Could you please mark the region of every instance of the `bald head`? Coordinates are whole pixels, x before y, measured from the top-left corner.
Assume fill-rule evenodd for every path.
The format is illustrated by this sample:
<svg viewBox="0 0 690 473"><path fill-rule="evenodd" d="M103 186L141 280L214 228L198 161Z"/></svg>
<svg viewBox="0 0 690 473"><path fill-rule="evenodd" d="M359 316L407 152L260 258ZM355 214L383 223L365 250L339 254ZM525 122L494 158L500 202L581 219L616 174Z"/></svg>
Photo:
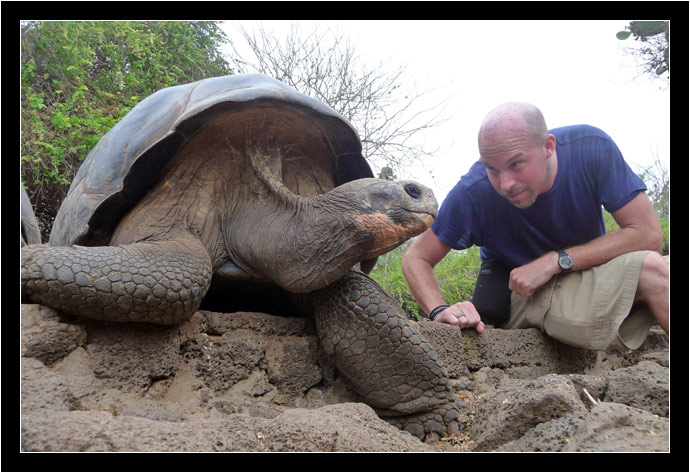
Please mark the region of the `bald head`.
<svg viewBox="0 0 690 473"><path fill-rule="evenodd" d="M510 102L501 105L490 112L482 123L478 137L480 160L486 168L489 180L496 191L518 208L523 209L532 205L540 195L553 187L558 168L555 137L549 134L542 114L535 106L526 103Z"/></svg>
<svg viewBox="0 0 690 473"><path fill-rule="evenodd" d="M502 141L512 139L519 136L532 142L537 145L543 144L548 134L548 130L543 115L539 109L532 104L521 102L509 102L498 106L487 115L481 125L478 136L478 141L480 152L484 148L491 147Z"/></svg>

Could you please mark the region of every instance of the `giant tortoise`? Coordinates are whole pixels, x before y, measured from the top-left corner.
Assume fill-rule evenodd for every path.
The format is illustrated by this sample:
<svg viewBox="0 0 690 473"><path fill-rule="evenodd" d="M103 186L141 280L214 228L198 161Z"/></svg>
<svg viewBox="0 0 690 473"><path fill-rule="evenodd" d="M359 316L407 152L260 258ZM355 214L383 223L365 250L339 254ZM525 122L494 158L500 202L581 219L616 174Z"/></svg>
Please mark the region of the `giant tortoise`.
<svg viewBox="0 0 690 473"><path fill-rule="evenodd" d="M428 228L438 208L431 190L411 181L397 182L375 179L361 152L361 142L351 125L330 107L264 75L251 74L223 76L160 90L138 104L100 140L82 164L57 215L48 245L32 245L21 249L21 283L23 298L81 317L103 320L178 324L193 316L211 284L230 287L237 281L267 281L287 292L314 316L320 344L357 391L386 420L422 438L431 431L442 435L457 430L458 406L440 359L393 299L365 274L375 259Z"/></svg>

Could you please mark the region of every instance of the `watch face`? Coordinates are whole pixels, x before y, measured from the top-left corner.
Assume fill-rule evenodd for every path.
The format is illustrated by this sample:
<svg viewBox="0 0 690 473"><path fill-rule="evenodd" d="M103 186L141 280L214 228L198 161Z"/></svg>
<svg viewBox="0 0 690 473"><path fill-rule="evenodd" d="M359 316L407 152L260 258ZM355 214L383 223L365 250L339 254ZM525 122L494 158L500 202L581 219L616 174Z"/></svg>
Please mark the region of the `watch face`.
<svg viewBox="0 0 690 473"><path fill-rule="evenodd" d="M559 266L563 269L568 269L572 268L573 262L571 257L567 255L566 255L559 257Z"/></svg>

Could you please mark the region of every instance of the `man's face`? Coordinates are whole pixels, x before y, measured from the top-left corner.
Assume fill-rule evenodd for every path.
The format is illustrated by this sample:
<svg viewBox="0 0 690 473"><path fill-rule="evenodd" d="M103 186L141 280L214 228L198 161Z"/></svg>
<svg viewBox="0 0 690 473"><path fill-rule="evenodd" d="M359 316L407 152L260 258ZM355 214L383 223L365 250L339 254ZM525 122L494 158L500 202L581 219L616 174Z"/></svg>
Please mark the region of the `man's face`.
<svg viewBox="0 0 690 473"><path fill-rule="evenodd" d="M489 179L492 185L501 196L505 198L517 208L524 209L532 205L536 201L537 196L547 191L552 187L556 173L555 159L551 159L555 154L555 138L550 134L543 145L535 144L528 136L515 136L507 139L497 140L480 147L481 161L486 168Z"/></svg>

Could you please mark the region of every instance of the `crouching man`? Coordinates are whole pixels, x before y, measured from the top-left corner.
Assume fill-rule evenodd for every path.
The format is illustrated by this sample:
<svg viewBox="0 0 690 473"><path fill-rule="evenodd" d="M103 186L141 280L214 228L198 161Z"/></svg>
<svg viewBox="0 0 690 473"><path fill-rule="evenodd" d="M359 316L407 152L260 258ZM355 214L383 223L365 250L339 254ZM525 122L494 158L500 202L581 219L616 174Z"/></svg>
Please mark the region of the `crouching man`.
<svg viewBox="0 0 690 473"><path fill-rule="evenodd" d="M550 336L570 345L597 350L623 346L634 350L642 344L651 326L656 323L669 334L669 265L661 255L662 233L642 180L630 169L613 140L601 130L585 124L548 130L542 113L533 105L522 103L506 103L491 111L481 124L478 139L480 158L460 180L447 196L432 227L418 238L403 259L403 272L418 303L433 321L484 330L485 324L509 328L539 327ZM452 249L463 249L479 245L482 262L472 301L444 301L432 268ZM621 228L606 235L601 206L610 212Z"/></svg>

